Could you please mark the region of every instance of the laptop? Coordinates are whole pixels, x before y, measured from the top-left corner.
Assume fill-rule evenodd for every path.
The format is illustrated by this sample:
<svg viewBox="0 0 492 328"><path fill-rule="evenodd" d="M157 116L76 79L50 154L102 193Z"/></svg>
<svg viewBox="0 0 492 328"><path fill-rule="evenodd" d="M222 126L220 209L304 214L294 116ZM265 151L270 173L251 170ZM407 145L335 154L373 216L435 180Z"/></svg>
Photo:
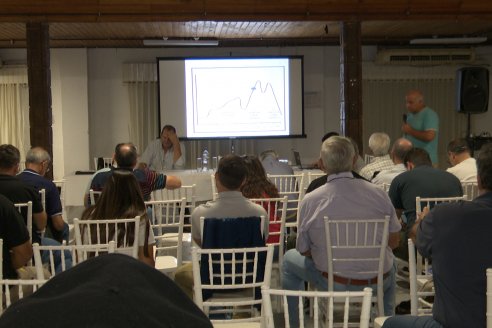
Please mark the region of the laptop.
<svg viewBox="0 0 492 328"><path fill-rule="evenodd" d="M292 149L294 157L295 165L301 169L314 169L315 167L313 165L303 166L301 161L300 152L293 149Z"/></svg>

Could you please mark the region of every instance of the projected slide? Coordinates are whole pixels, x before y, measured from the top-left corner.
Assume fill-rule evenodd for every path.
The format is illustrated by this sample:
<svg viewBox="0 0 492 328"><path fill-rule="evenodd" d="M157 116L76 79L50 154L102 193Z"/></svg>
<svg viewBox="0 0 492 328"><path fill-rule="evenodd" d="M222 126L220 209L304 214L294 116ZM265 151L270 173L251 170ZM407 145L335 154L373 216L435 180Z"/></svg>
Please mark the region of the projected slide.
<svg viewBox="0 0 492 328"><path fill-rule="evenodd" d="M288 59L275 59L249 59L214 61L206 60L187 60L185 64L186 68L186 91L187 129L188 133L197 137L204 136L228 135L233 136L261 135L289 135L289 68Z"/></svg>

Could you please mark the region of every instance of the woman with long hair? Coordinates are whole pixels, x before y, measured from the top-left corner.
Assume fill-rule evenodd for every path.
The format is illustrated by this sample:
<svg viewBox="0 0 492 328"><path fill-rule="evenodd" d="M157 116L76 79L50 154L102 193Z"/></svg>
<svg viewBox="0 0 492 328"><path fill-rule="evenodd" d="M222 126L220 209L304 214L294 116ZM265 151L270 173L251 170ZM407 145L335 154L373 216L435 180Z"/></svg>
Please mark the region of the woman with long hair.
<svg viewBox="0 0 492 328"><path fill-rule="evenodd" d="M260 161L256 156L248 155L242 157L246 165L248 171L246 179L241 188L242 195L248 198L276 198L280 197L276 186L269 180L263 167ZM263 202L261 204L270 215L270 221L276 221L277 212L273 210L268 211L270 207L275 205L268 202ZM280 223L274 223L269 225L269 232L276 232L280 231ZM279 235L269 236L266 242L269 243L276 243L279 239Z"/></svg>
<svg viewBox="0 0 492 328"><path fill-rule="evenodd" d="M139 184L131 171L120 169L114 169L95 205L86 209L82 215L82 220L94 220L125 219L140 216L139 234L138 238L139 242L138 255L139 260L154 267L155 263L153 256L153 247L155 243L154 237L147 214L147 211ZM126 229L122 226L117 233L117 238L114 238L115 231L110 231L109 240L116 240L117 246L129 246L133 245L134 239L134 228L130 226ZM91 231L92 239L96 237L96 231ZM87 238L88 232L83 233L84 238ZM125 239L128 245L122 245ZM90 243L96 243L96 240L91 240Z"/></svg>

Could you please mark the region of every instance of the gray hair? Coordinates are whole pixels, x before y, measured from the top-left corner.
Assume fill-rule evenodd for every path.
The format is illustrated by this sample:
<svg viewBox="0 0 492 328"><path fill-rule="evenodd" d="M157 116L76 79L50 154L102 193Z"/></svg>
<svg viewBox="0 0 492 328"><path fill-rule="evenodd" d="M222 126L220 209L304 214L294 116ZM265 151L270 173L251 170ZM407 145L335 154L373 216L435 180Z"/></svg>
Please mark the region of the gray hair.
<svg viewBox="0 0 492 328"><path fill-rule="evenodd" d="M348 172L352 170L353 162L355 154L354 148L351 142L348 138L339 136L332 136L323 142L320 153L320 156L323 162L323 164L326 170L327 174L333 174L343 172Z"/></svg>
<svg viewBox="0 0 492 328"><path fill-rule="evenodd" d="M26 164L29 163L35 163L39 164L45 161L51 162L51 158L48 152L44 149L40 147L33 147L27 152L26 157Z"/></svg>
<svg viewBox="0 0 492 328"><path fill-rule="evenodd" d="M390 146L390 137L385 133L379 132L375 132L370 136L369 141L369 148L371 149L374 156L383 156L387 154Z"/></svg>

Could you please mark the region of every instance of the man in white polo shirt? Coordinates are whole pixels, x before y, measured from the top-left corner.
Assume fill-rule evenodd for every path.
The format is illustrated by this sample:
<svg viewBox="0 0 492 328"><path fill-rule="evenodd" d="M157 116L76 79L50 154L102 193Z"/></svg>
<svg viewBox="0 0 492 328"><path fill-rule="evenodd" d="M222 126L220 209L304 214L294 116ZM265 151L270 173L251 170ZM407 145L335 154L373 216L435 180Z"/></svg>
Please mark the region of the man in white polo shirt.
<svg viewBox="0 0 492 328"><path fill-rule="evenodd" d="M461 182L477 182L477 173L476 160L471 156L470 149L467 142L465 138L460 138L451 141L448 145L448 157L450 164L453 166L446 170L451 173L457 177Z"/></svg>

